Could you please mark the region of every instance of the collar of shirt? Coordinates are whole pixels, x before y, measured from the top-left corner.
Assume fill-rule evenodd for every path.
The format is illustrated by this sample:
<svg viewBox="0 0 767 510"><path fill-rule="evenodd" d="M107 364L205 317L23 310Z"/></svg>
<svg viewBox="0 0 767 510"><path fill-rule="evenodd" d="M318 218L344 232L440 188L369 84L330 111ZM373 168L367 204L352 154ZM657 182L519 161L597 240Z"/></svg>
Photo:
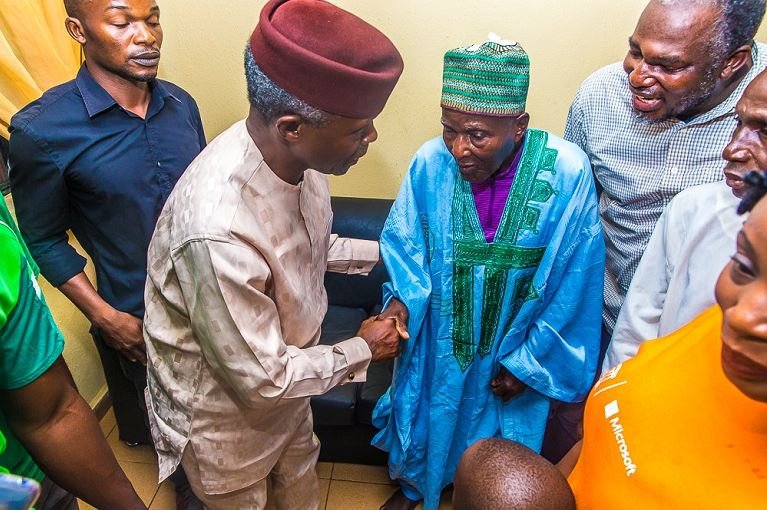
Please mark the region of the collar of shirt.
<svg viewBox="0 0 767 510"><path fill-rule="evenodd" d="M75 79L75 83L80 93L90 118L92 118L114 106L121 107L115 100L93 77L90 73L85 63L83 63ZM151 97L146 117L148 119L161 110L165 103L166 98L170 98L180 103L182 102L176 97L157 79L154 79L149 82L151 93Z"/></svg>

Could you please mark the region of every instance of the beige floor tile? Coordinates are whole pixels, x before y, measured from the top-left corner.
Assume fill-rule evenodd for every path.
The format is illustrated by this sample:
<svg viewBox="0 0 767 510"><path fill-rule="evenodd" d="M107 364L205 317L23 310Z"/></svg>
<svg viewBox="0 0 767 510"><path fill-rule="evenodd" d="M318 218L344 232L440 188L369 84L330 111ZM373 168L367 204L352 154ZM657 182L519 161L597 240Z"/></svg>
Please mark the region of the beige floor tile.
<svg viewBox="0 0 767 510"><path fill-rule="evenodd" d="M100 426L105 436L108 437L111 432L115 429L116 425L116 420L112 407L108 411L100 421Z"/></svg>
<svg viewBox="0 0 767 510"><path fill-rule="evenodd" d="M320 497L320 504L319 508L324 509L326 508L331 480L327 479L319 479Z"/></svg>
<svg viewBox="0 0 767 510"><path fill-rule="evenodd" d="M332 479L337 480L368 483L384 484L391 485L392 483L388 475L387 469L382 466L374 466L353 464L335 463L333 468Z"/></svg>
<svg viewBox="0 0 767 510"><path fill-rule="evenodd" d="M169 481L165 480L160 486L149 507L150 510L176 510L175 501L175 490L173 484Z"/></svg>
<svg viewBox="0 0 767 510"><path fill-rule="evenodd" d="M324 478L320 478L319 481L320 503L319 508L324 509L326 505L331 480ZM271 495L271 485L272 484L268 483L267 488L267 501L266 510L278 510Z"/></svg>
<svg viewBox="0 0 767 510"><path fill-rule="evenodd" d="M80 510L98 510L94 507L78 499L78 503L79 507Z"/></svg>
<svg viewBox="0 0 767 510"><path fill-rule="evenodd" d="M138 462L131 462L121 461L120 464L122 468L131 482L135 490L143 502L147 505L151 503L158 490L158 470L157 466Z"/></svg>
<svg viewBox="0 0 767 510"><path fill-rule="evenodd" d="M364 483L335 480L331 480L326 506L326 510L378 510L380 507L393 492L394 488L388 485L368 483Z"/></svg>
<svg viewBox="0 0 767 510"><path fill-rule="evenodd" d="M316 470L317 472L318 478L323 479L330 479L332 474L334 464L326 462L318 462L316 466Z"/></svg>
<svg viewBox="0 0 767 510"><path fill-rule="evenodd" d="M142 445L134 447L128 447L124 442L119 439L117 426L116 426L108 436L107 440L119 463L128 462L150 464L157 465L157 458L153 448L147 445Z"/></svg>

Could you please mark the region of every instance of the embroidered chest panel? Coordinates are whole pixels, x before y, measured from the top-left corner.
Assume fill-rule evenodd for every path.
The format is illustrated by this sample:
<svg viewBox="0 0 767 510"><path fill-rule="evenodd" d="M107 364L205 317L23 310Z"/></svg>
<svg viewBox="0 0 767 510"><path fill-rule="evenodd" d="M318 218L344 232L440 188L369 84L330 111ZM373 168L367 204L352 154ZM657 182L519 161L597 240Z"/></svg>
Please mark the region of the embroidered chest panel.
<svg viewBox="0 0 767 510"><path fill-rule="evenodd" d="M455 175L455 188L452 201L453 249L453 327L452 331L453 351L461 370L466 370L477 352L481 358L490 354L502 319L501 314L507 287L513 285L510 315L503 322L510 325L525 302L539 297L532 283L535 271L543 256L547 246L520 246L520 238L524 232L538 233L541 214L540 204L548 202L555 193L550 183L537 177L542 171L553 173L558 151L546 146L548 135L545 131L528 129L523 153L494 240L487 243L478 216L470 184L462 179L456 168ZM484 267L481 307L481 324L478 343L475 337L474 321L476 300L474 295L476 287L475 276L477 267Z"/></svg>

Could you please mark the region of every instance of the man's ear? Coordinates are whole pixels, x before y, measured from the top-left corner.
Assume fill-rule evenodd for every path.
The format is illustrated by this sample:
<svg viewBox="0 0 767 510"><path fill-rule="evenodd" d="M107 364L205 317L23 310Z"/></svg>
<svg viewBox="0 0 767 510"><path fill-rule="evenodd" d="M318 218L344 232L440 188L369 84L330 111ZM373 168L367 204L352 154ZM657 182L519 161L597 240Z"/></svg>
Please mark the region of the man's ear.
<svg viewBox="0 0 767 510"><path fill-rule="evenodd" d="M86 39L82 23L79 19L72 17L67 17L65 20L65 27L70 36L81 45L83 45L86 43Z"/></svg>
<svg viewBox="0 0 767 510"><path fill-rule="evenodd" d="M517 144L521 142L525 134L529 124L529 115L526 111L517 117L516 125L514 134L515 142Z"/></svg>
<svg viewBox="0 0 767 510"><path fill-rule="evenodd" d="M306 125L305 121L300 115L292 114L279 116L274 122L274 123L281 138L289 143L296 143L302 138Z"/></svg>
<svg viewBox="0 0 767 510"><path fill-rule="evenodd" d="M720 75L721 79L726 80L733 78L747 63L751 62L751 45L743 45L735 50L725 61Z"/></svg>

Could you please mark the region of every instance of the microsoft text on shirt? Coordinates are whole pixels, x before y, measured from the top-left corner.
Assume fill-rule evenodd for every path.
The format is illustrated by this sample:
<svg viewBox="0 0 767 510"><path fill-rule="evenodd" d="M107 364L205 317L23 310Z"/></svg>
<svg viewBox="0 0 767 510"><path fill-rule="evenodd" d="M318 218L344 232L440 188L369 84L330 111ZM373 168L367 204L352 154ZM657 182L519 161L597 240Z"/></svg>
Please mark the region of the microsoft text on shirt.
<svg viewBox="0 0 767 510"><path fill-rule="evenodd" d="M637 467L633 462L624 434L623 426L620 424L618 400L613 400L605 405L604 409L605 413L605 417L611 425L626 472L626 476L629 477L636 473Z"/></svg>

